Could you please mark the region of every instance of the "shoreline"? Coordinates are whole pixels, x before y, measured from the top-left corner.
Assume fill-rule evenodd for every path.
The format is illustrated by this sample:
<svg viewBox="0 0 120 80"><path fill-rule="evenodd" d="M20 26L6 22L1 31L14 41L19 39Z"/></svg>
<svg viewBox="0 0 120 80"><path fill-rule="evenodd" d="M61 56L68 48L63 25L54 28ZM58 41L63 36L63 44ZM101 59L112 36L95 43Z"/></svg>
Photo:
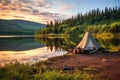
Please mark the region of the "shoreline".
<svg viewBox="0 0 120 80"><path fill-rule="evenodd" d="M113 80L118 80L120 79L119 75L120 77L120 64L119 66L120 60L120 53L104 53L88 54L75 54L69 53L65 54L66 55L56 57L50 58L48 60L36 63L35 66L39 67L43 64L47 66L49 68L54 69L58 69L63 70L67 65L69 69L70 68L80 71L84 71L90 73L95 79L96 80L96 79L99 80L104 80L102 79L107 80L105 79L110 80L108 79ZM68 72L75 71L73 70L68 70Z"/></svg>
<svg viewBox="0 0 120 80"><path fill-rule="evenodd" d="M56 71L58 73L59 71L63 73L59 73L62 75L63 74L71 75L70 74L72 75L75 74L81 74L81 73L85 76L85 74L89 75L90 77L90 79L88 80L119 80L120 78L120 64L119 66L120 60L120 52L108 52L110 53L106 52L98 52L94 54L73 54L72 52L68 52L68 53L61 56L54 57L48 58L48 59L44 61L40 61L32 65L22 64L21 64L18 62L15 63L17 64L12 63L5 66L6 68L10 66L25 66L30 67L39 72L39 70L44 71L43 74L46 70L47 72L47 73L51 71ZM26 68L21 67L22 70L23 68L23 70ZM64 68L68 67L67 68L67 69ZM2 68L4 68L3 66ZM34 72L33 70L32 72ZM28 76L30 76L29 74ZM87 77L85 77L83 77L85 78Z"/></svg>

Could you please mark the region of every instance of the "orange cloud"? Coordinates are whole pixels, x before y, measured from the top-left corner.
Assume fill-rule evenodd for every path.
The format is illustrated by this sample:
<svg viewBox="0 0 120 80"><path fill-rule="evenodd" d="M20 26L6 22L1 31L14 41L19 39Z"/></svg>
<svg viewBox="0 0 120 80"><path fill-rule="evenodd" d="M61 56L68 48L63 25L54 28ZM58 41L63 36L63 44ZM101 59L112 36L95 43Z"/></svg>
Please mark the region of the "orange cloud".
<svg viewBox="0 0 120 80"><path fill-rule="evenodd" d="M63 16L65 16L59 13L52 12L48 11L51 9L51 2L49 2L46 0L0 0L0 18L3 19L21 19L33 21L41 23L46 23L46 22L57 18L61 16L61 17Z"/></svg>

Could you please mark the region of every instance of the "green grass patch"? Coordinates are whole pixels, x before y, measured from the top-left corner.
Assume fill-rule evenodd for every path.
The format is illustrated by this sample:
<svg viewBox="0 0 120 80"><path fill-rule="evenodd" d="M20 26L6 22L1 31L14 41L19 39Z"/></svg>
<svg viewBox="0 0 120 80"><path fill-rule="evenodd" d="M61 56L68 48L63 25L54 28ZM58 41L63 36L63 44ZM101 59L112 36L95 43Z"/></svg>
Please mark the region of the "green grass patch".
<svg viewBox="0 0 120 80"><path fill-rule="evenodd" d="M96 69L94 68L86 67L88 68L83 68L84 71L96 71Z"/></svg>
<svg viewBox="0 0 120 80"><path fill-rule="evenodd" d="M26 64L14 63L16 64L9 64L3 67L0 67L0 80L92 80L92 76L90 74L79 71L75 71L71 73L70 72L66 72L62 70L58 69L60 70L56 69L50 69L44 64L38 66L40 67L37 67L34 65L31 66Z"/></svg>

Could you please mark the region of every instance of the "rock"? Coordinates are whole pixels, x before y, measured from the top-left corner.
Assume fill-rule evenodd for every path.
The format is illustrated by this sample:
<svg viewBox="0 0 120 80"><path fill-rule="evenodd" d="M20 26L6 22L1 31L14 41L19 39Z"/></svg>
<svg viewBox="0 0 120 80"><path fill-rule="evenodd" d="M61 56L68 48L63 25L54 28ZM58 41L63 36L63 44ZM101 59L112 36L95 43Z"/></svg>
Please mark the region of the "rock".
<svg viewBox="0 0 120 80"><path fill-rule="evenodd" d="M103 62L108 62L110 61L106 59L102 59Z"/></svg>
<svg viewBox="0 0 120 80"><path fill-rule="evenodd" d="M69 66L64 66L63 70L74 70L74 68Z"/></svg>

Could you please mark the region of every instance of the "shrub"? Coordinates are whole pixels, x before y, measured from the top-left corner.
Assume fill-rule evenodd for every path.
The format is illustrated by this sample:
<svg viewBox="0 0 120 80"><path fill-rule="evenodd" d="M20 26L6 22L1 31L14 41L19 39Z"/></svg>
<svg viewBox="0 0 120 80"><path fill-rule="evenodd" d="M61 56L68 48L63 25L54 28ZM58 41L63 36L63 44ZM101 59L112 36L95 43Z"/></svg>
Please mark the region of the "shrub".
<svg viewBox="0 0 120 80"><path fill-rule="evenodd" d="M17 64L13 64L7 65L4 67L0 67L0 80L91 80L91 75L86 73L82 73L78 71L76 71L72 72L72 73L68 71L69 72L61 71L63 70L50 69L45 66L46 65L42 65L39 67L32 66L25 64L15 63Z"/></svg>

